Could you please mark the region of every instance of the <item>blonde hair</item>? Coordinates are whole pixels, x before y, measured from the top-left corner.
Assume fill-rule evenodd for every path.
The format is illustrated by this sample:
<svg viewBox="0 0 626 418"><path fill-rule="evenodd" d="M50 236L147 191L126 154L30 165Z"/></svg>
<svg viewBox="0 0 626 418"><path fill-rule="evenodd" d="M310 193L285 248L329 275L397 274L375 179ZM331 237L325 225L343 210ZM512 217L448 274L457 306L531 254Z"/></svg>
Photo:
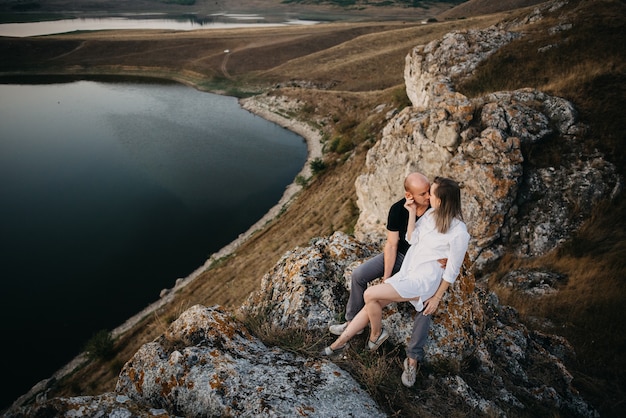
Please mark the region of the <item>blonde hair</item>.
<svg viewBox="0 0 626 418"><path fill-rule="evenodd" d="M435 221L437 230L441 233L446 233L449 229L454 218L456 218L463 221L461 206L460 188L457 182L448 178L436 177L432 183L438 185L434 190L435 196L441 200L441 204L435 211Z"/></svg>

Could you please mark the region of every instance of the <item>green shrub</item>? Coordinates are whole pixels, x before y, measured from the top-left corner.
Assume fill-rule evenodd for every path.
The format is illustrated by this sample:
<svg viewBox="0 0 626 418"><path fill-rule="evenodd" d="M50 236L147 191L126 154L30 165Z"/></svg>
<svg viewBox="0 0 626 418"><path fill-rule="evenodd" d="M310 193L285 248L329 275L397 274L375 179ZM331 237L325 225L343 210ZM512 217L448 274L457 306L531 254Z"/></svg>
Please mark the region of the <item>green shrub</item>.
<svg viewBox="0 0 626 418"><path fill-rule="evenodd" d="M338 142L335 151L340 154L343 154L352 150L356 147L354 143L349 137L345 136L342 136L338 138Z"/></svg>
<svg viewBox="0 0 626 418"><path fill-rule="evenodd" d="M296 184L302 187L305 187L307 184L308 183L307 179L303 176L302 175L298 175L297 177L296 175L295 182Z"/></svg>
<svg viewBox="0 0 626 418"><path fill-rule="evenodd" d="M310 167L314 175L324 171L327 167L326 163L320 158L317 158L310 162Z"/></svg>
<svg viewBox="0 0 626 418"><path fill-rule="evenodd" d="M113 346L113 340L110 332L106 330L101 330L96 333L89 339L85 345L84 349L88 354L91 359L108 359L112 357L114 353Z"/></svg>
<svg viewBox="0 0 626 418"><path fill-rule="evenodd" d="M412 104L407 95L406 90L404 86L394 89L392 96L393 104L397 107L399 111L407 107L411 106Z"/></svg>

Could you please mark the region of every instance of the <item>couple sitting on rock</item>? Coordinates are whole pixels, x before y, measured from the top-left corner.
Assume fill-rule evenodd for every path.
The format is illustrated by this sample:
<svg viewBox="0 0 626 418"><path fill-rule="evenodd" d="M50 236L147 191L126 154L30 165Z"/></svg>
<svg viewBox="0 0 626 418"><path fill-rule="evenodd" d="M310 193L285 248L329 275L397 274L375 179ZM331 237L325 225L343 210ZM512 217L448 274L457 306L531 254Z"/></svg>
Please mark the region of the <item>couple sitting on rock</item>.
<svg viewBox="0 0 626 418"><path fill-rule="evenodd" d="M345 313L346 323L330 325L330 333L340 336L321 352L322 357L340 355L349 346L348 341L357 334L362 333L366 326L370 324L370 333L367 345L370 351L375 351L390 335L382 327L382 309L391 302L410 301L417 311L404 365L402 379L403 385L410 387L414 385L419 362L423 361L424 349L431 323L430 314L435 312L442 297L448 288L457 278L467 250L470 237L462 217L460 191L459 185L451 179L436 177L431 185L427 177L420 173L411 173L404 179L405 197L391 206L388 216L386 241L384 251L359 266L352 274L350 295ZM368 283L380 277L384 278L382 283L368 288Z"/></svg>

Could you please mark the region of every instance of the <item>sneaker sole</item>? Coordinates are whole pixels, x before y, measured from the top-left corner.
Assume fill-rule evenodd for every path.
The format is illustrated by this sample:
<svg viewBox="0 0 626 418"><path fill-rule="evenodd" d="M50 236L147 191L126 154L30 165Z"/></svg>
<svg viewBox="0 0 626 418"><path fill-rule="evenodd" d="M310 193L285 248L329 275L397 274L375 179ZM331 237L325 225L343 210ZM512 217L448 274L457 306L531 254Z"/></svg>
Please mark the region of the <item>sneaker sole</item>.
<svg viewBox="0 0 626 418"><path fill-rule="evenodd" d="M412 378L413 382L409 384L407 381L410 379L404 377L407 375L411 375L408 372L408 361L409 360L405 359L403 365L403 372L401 378L402 384L406 387L410 387L414 386L416 378L417 377ZM416 370L415 375L417 372L417 367Z"/></svg>

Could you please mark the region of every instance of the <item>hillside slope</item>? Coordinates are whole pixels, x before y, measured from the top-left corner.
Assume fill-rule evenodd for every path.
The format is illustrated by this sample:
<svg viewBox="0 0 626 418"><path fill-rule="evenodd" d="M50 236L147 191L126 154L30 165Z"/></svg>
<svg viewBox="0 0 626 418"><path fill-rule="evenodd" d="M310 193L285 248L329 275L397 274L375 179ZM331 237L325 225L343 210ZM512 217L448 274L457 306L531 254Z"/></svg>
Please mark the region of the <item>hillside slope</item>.
<svg viewBox="0 0 626 418"><path fill-rule="evenodd" d="M546 0L501 0L497 1L485 0L469 0L458 5L441 13L436 16L438 20L467 18L482 15L505 12L517 9L529 7L543 2Z"/></svg>

